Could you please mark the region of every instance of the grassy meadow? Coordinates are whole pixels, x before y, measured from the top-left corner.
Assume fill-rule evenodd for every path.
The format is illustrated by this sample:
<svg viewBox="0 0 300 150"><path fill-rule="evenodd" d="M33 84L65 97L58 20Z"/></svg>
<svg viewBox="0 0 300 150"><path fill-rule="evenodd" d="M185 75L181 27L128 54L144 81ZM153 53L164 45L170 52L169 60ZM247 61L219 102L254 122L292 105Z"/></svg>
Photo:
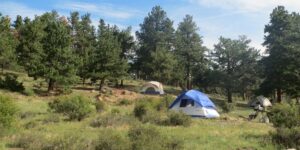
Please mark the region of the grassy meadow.
<svg viewBox="0 0 300 150"><path fill-rule="evenodd" d="M237 104L235 110L229 113L223 113L220 105L224 99L220 96L214 95L209 95L217 106L221 117L217 119L205 119L193 118L191 125L187 127L181 126L166 126L149 123L143 123L135 118L133 114L134 105L140 99L144 99L148 97L159 99L163 98L159 96L152 96L142 95L137 92L143 81L125 81L125 88L121 89L117 89L113 88L111 93L99 96L98 91L92 90L94 87L88 85L84 86L78 84L70 95L81 95L88 98L92 101L100 100L105 103L105 109L101 112L94 111L81 121L70 121L63 115L54 113L49 110L48 104L59 96L44 96L42 91L46 89L46 83L39 88L35 88L35 93L28 96L20 93L1 90L0 94L9 96L14 100L18 108L18 118L15 123L15 127L0 139L0 149L12 149L20 147L21 144L25 145L32 144L39 145L41 141L46 139L50 140L57 139L67 142L80 142L86 144L86 149L93 149L89 145L95 144L100 136L112 133L120 135L126 138L131 127L139 125L146 126L151 126L157 129L163 137L182 141L182 149L190 150L199 149L211 150L220 149L230 150L235 149L243 150L262 149L276 149L268 137L269 132L275 129L269 124L263 124L255 120L250 122L246 118L253 110L247 107L245 102L236 100ZM33 90L32 87L36 87L43 81L36 81L22 74L19 80L24 83L25 88ZM99 127L92 127L90 123L97 118L105 118L106 115L106 124ZM178 89L174 87L166 86L165 91L173 91L171 95L175 98L175 93L178 93ZM129 102L126 104L119 104L124 99ZM27 147L34 150L35 145ZM78 147L69 147L69 149L78 149Z"/></svg>

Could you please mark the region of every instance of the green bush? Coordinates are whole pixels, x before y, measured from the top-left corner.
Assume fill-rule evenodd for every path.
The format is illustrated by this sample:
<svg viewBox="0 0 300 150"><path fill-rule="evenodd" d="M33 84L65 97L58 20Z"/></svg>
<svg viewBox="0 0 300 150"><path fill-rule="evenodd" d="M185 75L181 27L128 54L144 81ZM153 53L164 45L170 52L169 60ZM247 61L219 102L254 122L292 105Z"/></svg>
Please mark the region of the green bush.
<svg viewBox="0 0 300 150"><path fill-rule="evenodd" d="M29 133L24 133L17 137L13 144L11 146L16 148L31 149L51 150L70 149L68 150L87 149L93 149L92 142L90 142L84 138L77 136L79 135L73 134L67 134L63 136L60 135L56 136L47 136L37 132L27 132Z"/></svg>
<svg viewBox="0 0 300 150"><path fill-rule="evenodd" d="M113 114L109 114L97 118L93 120L90 124L90 126L95 127L103 127L114 126L118 126L136 124L137 122L137 120L131 116L126 115L126 116L117 115Z"/></svg>
<svg viewBox="0 0 300 150"><path fill-rule="evenodd" d="M133 104L131 103L133 102L127 99L122 99L119 103L119 105L125 105L125 106Z"/></svg>
<svg viewBox="0 0 300 150"><path fill-rule="evenodd" d="M174 98L170 95L165 95L159 102L156 106L156 108L158 111L167 110L168 110L168 109L170 105L174 100Z"/></svg>
<svg viewBox="0 0 300 150"><path fill-rule="evenodd" d="M168 117L165 122L165 125L178 126L186 126L184 127L190 126L192 121L190 116L188 116L185 114L181 112L177 112L171 111L168 113Z"/></svg>
<svg viewBox="0 0 300 150"><path fill-rule="evenodd" d="M121 136L123 135L118 134L111 130L107 130L102 132L101 133L96 143L96 145L95 149L98 150L129 150L131 149L129 140L125 137Z"/></svg>
<svg viewBox="0 0 300 150"><path fill-rule="evenodd" d="M29 88L26 88L22 93L27 96L31 96L35 95L35 91L34 93L33 89Z"/></svg>
<svg viewBox="0 0 300 150"><path fill-rule="evenodd" d="M0 96L0 128L8 128L12 127L13 122L15 121L17 113L17 107L14 103L11 98L1 95Z"/></svg>
<svg viewBox="0 0 300 150"><path fill-rule="evenodd" d="M89 100L85 98L82 96L75 96L71 97L64 97L57 99L56 99L52 102L49 103L50 110L51 109L55 111L53 112L60 113L61 113L67 116L71 120L76 120L80 121L86 117L92 112L92 108Z"/></svg>
<svg viewBox="0 0 300 150"><path fill-rule="evenodd" d="M111 109L111 113L114 114L120 114L120 110L116 108L112 108L114 109Z"/></svg>
<svg viewBox="0 0 300 150"><path fill-rule="evenodd" d="M29 129L34 128L37 126L38 126L38 122L36 121L31 121L29 122L24 125L25 129Z"/></svg>
<svg viewBox="0 0 300 150"><path fill-rule="evenodd" d="M94 104L96 108L97 112L103 112L104 111L106 107L105 108L105 103L103 101L97 100Z"/></svg>
<svg viewBox="0 0 300 150"><path fill-rule="evenodd" d="M138 118L140 120L144 119L143 118L149 110L149 108L145 102L140 102L136 104L134 108L134 116Z"/></svg>
<svg viewBox="0 0 300 150"><path fill-rule="evenodd" d="M43 121L44 124L52 123L56 123L60 122L60 118L58 114L53 114L51 113L50 115L46 117Z"/></svg>
<svg viewBox="0 0 300 150"><path fill-rule="evenodd" d="M228 113L235 110L236 104L234 103L229 103L224 101L222 105L221 106L224 113Z"/></svg>
<svg viewBox="0 0 300 150"><path fill-rule="evenodd" d="M135 126L130 129L128 133L129 138L132 144L132 149L135 150L158 150L163 149L164 139L156 128L152 126Z"/></svg>
<svg viewBox="0 0 300 150"><path fill-rule="evenodd" d="M290 128L295 127L300 125L300 110L298 105L292 104L288 104L284 103L286 104L277 104L274 106L272 108L268 114L269 117L271 122L272 122L275 127L281 127Z"/></svg>
<svg viewBox="0 0 300 150"><path fill-rule="evenodd" d="M184 142L179 136L179 138L177 137L175 138L173 138L167 139L164 145L165 145L165 149L170 150L180 150L184 149Z"/></svg>
<svg viewBox="0 0 300 150"><path fill-rule="evenodd" d="M271 133L271 135L273 142L277 144L286 148L293 148L300 149L300 127L295 127L297 128L280 128L276 129L276 132Z"/></svg>
<svg viewBox="0 0 300 150"><path fill-rule="evenodd" d="M12 91L18 92L22 92L24 89L23 83L21 83L18 81L17 80L18 76L17 78L17 75L11 74L5 74L4 80L3 78L0 78L0 88L5 89Z"/></svg>

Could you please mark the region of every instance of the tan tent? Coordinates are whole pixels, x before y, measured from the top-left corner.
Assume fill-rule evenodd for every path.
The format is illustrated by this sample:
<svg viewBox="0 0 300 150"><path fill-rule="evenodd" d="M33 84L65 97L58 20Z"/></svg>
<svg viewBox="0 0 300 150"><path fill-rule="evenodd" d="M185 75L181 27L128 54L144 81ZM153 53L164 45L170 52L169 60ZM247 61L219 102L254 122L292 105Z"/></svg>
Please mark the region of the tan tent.
<svg viewBox="0 0 300 150"><path fill-rule="evenodd" d="M252 107L254 107L259 104L264 107L268 107L272 106L272 104L269 99L263 96L260 96L256 97L256 99L253 99L255 100L249 102L249 105Z"/></svg>
<svg viewBox="0 0 300 150"><path fill-rule="evenodd" d="M151 81L149 82L148 82L142 86L141 93L148 94L164 94L163 85L159 82L155 81Z"/></svg>

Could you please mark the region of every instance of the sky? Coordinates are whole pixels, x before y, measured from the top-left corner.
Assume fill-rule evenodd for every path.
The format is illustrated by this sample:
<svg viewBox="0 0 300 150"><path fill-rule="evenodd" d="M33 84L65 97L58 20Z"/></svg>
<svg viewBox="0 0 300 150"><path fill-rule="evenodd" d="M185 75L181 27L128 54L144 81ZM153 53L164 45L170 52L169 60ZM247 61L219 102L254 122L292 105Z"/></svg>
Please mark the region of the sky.
<svg viewBox="0 0 300 150"><path fill-rule="evenodd" d="M270 14L275 7L279 5L285 6L289 12L300 10L300 0L71 0L0 0L0 12L4 15L9 15L14 21L16 16L16 15L27 16L33 19L35 15L40 15L44 12L54 10L58 11L60 15L69 16L70 12L75 11L79 11L82 15L86 13L90 13L92 18L93 25L97 26L100 18L111 24L115 24L121 28L125 28L131 26L133 30L133 35L136 30L139 30L139 26L154 6L159 5L166 11L169 18L174 21L174 26L176 29L178 25L183 19L186 14L192 15L199 28L198 32L202 36L205 47L212 48L214 44L218 43L218 38L221 36L229 38L237 39L239 35L245 35L252 40L250 45L262 51L262 53L265 49L262 45L264 38L264 27L269 21Z"/></svg>

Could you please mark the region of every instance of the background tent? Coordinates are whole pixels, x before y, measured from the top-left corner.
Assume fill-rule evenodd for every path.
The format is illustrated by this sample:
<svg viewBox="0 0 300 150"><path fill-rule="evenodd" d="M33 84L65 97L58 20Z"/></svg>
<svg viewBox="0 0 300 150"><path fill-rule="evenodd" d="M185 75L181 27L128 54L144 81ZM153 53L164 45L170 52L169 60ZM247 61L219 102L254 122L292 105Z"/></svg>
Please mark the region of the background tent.
<svg viewBox="0 0 300 150"><path fill-rule="evenodd" d="M199 91L195 90L189 90L179 95L174 102L170 105L169 109L177 111L181 111L188 115L198 117L211 118L215 118L220 116L218 112L216 111L214 103L209 99L207 95Z"/></svg>
<svg viewBox="0 0 300 150"><path fill-rule="evenodd" d="M156 81L151 81L149 82L148 82L142 86L142 88L141 93L148 94L164 94L164 92L163 87L161 83Z"/></svg>
<svg viewBox="0 0 300 150"><path fill-rule="evenodd" d="M259 96L257 97L253 100L248 103L249 106L254 107L258 105L259 104L264 107L268 107L272 106L272 104L269 99L263 96Z"/></svg>

